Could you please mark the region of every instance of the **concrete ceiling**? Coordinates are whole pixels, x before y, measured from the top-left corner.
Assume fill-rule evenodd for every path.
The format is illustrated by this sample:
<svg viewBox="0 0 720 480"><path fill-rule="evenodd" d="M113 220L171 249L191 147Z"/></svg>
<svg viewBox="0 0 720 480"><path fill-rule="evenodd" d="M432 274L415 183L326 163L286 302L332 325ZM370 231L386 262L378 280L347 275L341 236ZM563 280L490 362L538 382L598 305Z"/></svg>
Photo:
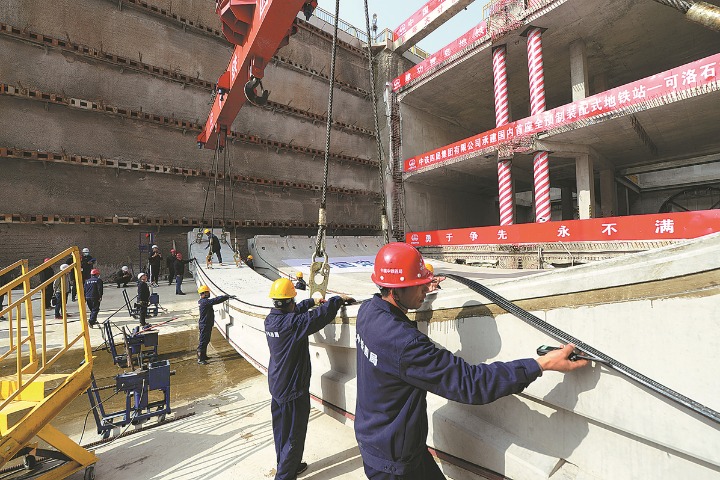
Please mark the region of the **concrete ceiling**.
<svg viewBox="0 0 720 480"><path fill-rule="evenodd" d="M716 53L720 50L720 33L690 22L679 11L650 0L604 0L581 2L569 0L561 4L531 24L546 28L543 39L547 109L572 102L570 82L569 43L582 38L587 48L591 94L625 84ZM658 150L655 155L632 126L631 116L607 120L594 125L552 136L551 141L591 146L609 162L619 168L675 157L690 157L720 151L720 92L714 92L634 114ZM485 48L441 74L402 94L401 101L435 116L440 112L454 123L478 133L494 128L495 122L490 48ZM495 159L473 159L438 168L449 173L442 174L436 169L408 177L408 181L458 188L458 181L486 189L489 195L497 195ZM501 39L496 44L507 44L511 119L525 118L529 113L526 42L518 30ZM512 164L518 191L529 189L532 169L532 156L517 154ZM551 182L574 178L574 160L567 155L563 157L551 154ZM599 90L592 87L594 77L604 77L599 85ZM720 0L710 0L711 4L720 5Z"/></svg>

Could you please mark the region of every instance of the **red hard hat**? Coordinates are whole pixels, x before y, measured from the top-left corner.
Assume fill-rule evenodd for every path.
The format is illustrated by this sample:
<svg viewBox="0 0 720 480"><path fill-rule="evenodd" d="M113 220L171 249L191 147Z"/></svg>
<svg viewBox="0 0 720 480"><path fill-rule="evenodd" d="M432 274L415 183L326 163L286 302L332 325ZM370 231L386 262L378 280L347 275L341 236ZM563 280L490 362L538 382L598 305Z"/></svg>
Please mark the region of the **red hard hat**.
<svg viewBox="0 0 720 480"><path fill-rule="evenodd" d="M46 258L45 257L44 262L48 262L51 258Z"/></svg>
<svg viewBox="0 0 720 480"><path fill-rule="evenodd" d="M374 272L371 277L372 281L379 286L389 288L401 288L426 284L432 282L433 274L426 268L422 255L413 247L407 243L395 242L383 246L379 251L375 259Z"/></svg>
<svg viewBox="0 0 720 480"><path fill-rule="evenodd" d="M92 269L91 271L91 275L100 275L100 270L98 269Z"/></svg>
<svg viewBox="0 0 720 480"><path fill-rule="evenodd" d="M177 254L176 252L176 258L178 259L182 259L182 254L178 252Z"/></svg>
<svg viewBox="0 0 720 480"><path fill-rule="evenodd" d="M175 249L171 249L170 252L172 254L176 253L176 250Z"/></svg>

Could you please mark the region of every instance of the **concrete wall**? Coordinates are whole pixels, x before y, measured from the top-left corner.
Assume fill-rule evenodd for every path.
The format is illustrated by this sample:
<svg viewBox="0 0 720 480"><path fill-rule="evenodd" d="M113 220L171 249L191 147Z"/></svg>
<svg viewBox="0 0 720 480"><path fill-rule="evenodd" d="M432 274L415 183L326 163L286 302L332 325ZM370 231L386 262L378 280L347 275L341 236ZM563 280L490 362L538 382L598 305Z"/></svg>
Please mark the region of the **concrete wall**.
<svg viewBox="0 0 720 480"><path fill-rule="evenodd" d="M59 0L51 5L39 0L9 0L0 4L0 22L204 80L214 83L226 67L233 47L226 41L125 3L93 0ZM201 218L209 180L203 178L16 159L0 158L3 174L0 178L0 213L10 214L151 216L167 218ZM186 131L139 120L5 95L0 96L0 147L56 152L211 171L215 152L196 149L196 131ZM0 82L18 87L204 124L212 96L207 88L189 85L64 51L0 35ZM90 246L103 264L120 265L135 257L138 236L147 227L0 224L7 245L0 249L0 265L22 258L39 259L72 245ZM331 43L327 37L302 27L277 54L291 62L272 62L265 71L264 87L271 90L270 100L316 115L326 114L329 82L310 70L329 76ZM323 157L235 141L228 146L226 154L233 174L265 179L321 185L323 180ZM235 219L316 223L320 199L319 191L239 183L234 187ZM234 131L289 145L325 151L325 121L245 105L232 126ZM338 48L336 71L338 80L361 91L337 87L334 96L333 120L373 131L372 103L362 92L370 90L366 58L351 49ZM379 225L379 196L328 193L328 222L350 225ZM331 158L329 166L329 186L379 193L378 167ZM329 152L364 159L376 159L375 139L366 133L333 127ZM197 0L154 0L149 3L219 31L221 27L212 2ZM315 228L304 230L242 229L240 245L252 234L315 234ZM182 227L161 230L159 244L167 252L171 238L185 239ZM232 209L229 190L226 205L227 217ZM371 230L332 233L372 234ZM218 206L222 201L222 183L218 190ZM220 155L220 172L226 156Z"/></svg>
<svg viewBox="0 0 720 480"><path fill-rule="evenodd" d="M474 226L495 225L499 224L498 211L495 199L481 196L468 191L453 189L432 188L424 185L412 183L405 183L405 208L406 232L470 227Z"/></svg>

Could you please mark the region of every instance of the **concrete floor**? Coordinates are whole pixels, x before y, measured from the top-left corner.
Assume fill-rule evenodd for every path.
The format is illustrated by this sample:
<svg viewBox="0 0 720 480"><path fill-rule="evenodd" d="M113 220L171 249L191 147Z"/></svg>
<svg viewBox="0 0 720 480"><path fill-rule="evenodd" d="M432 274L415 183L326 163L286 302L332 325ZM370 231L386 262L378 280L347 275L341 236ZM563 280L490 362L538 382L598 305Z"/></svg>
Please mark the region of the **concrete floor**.
<svg viewBox="0 0 720 480"><path fill-rule="evenodd" d="M117 439L95 449L99 459L95 469L96 477L103 480L150 479L266 479L275 477L275 454L271 426L270 401L266 379L239 356L218 332L214 331L209 351L212 360L208 366L196 365L195 350L197 343L197 298L192 281L186 281L186 296L175 296L173 287L163 285L155 289L160 295L160 304L167 310L149 322L159 325L159 353L161 359L169 359L177 375L171 376L171 405L173 412L168 418L194 412L193 416ZM352 429L313 409L311 415L304 459L310 464L302 479L364 479L360 456ZM100 440L91 415L83 429L90 406L87 397L83 395L70 404L52 423L74 440L84 445ZM104 343L99 329L92 329L91 337L96 357L93 368L98 385L112 384L114 376L122 370L113 365L109 353L99 348ZM121 290L107 285L100 316L101 322L123 304ZM125 310L121 310L110 320L120 327L137 325L137 320L130 318ZM82 351L78 349L65 361L73 363L82 358ZM122 409L121 404L113 404L116 398L106 404L108 412ZM77 319L77 303L70 303L68 310ZM83 479L83 470L68 478ZM130 286L127 291L132 295L136 289ZM151 419L144 426L151 425L155 420Z"/></svg>

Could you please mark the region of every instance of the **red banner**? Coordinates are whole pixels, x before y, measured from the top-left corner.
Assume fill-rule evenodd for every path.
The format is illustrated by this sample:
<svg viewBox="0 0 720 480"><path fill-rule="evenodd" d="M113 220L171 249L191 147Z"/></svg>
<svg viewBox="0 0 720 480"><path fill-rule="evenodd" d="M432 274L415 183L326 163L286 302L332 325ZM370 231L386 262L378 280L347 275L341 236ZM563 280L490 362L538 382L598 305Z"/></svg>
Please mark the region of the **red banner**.
<svg viewBox="0 0 720 480"><path fill-rule="evenodd" d="M409 172L447 161L472 153L473 151L486 149L510 142L520 137L536 134L579 121L603 115L662 96L681 93L683 91L718 83L717 66L720 61L720 53L699 60L589 97L503 126L405 160L404 171Z"/></svg>
<svg viewBox="0 0 720 480"><path fill-rule="evenodd" d="M410 233L406 234L406 243L417 246L473 245L490 244L508 244L512 245L563 242L622 241L691 239L720 231L720 209L700 211L615 217L583 220L573 220L501 226L495 226L442 230Z"/></svg>
<svg viewBox="0 0 720 480"><path fill-rule="evenodd" d="M427 58L409 70L399 77L395 78L392 83L393 90L396 91L409 83L413 80L420 77L441 64L443 62L482 38L487 34L487 23L483 21L462 36Z"/></svg>
<svg viewBox="0 0 720 480"><path fill-rule="evenodd" d="M397 28L393 32L394 40L400 39L402 44L403 43L431 22L450 7L458 2L458 0L430 0Z"/></svg>

